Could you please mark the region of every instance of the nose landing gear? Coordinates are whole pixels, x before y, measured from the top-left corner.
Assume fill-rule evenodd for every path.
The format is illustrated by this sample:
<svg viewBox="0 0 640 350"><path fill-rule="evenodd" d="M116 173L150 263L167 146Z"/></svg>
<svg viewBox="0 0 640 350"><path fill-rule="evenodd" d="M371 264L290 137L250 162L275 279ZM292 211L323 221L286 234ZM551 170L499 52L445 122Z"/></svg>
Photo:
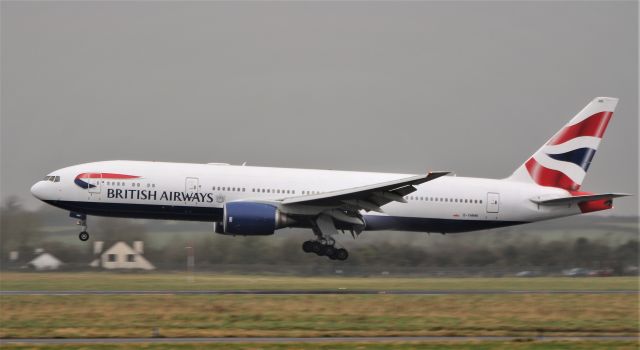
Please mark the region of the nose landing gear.
<svg viewBox="0 0 640 350"><path fill-rule="evenodd" d="M88 232L84 231L81 231L79 235L79 239L82 241L87 241L89 239L89 235Z"/></svg>
<svg viewBox="0 0 640 350"><path fill-rule="evenodd" d="M79 219L77 222L77 225L82 226L82 230L79 234L79 239L82 241L87 241L89 238L89 234L87 231L87 226L86 215L84 214L72 212L70 214L71 217Z"/></svg>

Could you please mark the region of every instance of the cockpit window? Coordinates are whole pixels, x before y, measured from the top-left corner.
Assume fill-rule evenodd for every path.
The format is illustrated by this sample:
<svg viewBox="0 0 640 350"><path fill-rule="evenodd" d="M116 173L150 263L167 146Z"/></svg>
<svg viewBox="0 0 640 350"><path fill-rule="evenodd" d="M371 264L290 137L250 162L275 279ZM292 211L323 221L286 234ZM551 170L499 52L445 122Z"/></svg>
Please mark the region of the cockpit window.
<svg viewBox="0 0 640 350"><path fill-rule="evenodd" d="M45 176L43 179L43 181L60 182L60 176Z"/></svg>
<svg viewBox="0 0 640 350"><path fill-rule="evenodd" d="M55 176L54 178L54 182L60 182L60 176Z"/></svg>

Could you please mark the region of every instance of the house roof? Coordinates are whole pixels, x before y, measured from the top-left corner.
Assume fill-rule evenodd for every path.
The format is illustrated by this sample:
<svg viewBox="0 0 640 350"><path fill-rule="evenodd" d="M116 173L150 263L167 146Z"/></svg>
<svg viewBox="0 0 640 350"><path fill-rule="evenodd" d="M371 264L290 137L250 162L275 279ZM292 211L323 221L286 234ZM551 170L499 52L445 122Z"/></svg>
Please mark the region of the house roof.
<svg viewBox="0 0 640 350"><path fill-rule="evenodd" d="M100 255L109 254L113 254L117 253L124 254L130 254L141 255L133 249L130 245L123 241L120 241L116 242L110 247L102 252Z"/></svg>
<svg viewBox="0 0 640 350"><path fill-rule="evenodd" d="M39 255L30 261L28 264L37 265L41 265L62 264L62 261L58 259L54 256L51 254L46 252Z"/></svg>

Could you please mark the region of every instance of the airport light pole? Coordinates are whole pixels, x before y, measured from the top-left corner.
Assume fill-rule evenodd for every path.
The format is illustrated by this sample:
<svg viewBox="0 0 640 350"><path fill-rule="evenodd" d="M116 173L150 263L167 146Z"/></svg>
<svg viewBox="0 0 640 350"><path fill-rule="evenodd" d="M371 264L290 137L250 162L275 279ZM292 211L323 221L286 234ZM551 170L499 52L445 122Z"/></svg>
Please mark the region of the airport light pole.
<svg viewBox="0 0 640 350"><path fill-rule="evenodd" d="M188 244L190 245L184 248L187 250L187 281L191 284L194 280L193 272L195 260L194 254L194 250L192 244Z"/></svg>

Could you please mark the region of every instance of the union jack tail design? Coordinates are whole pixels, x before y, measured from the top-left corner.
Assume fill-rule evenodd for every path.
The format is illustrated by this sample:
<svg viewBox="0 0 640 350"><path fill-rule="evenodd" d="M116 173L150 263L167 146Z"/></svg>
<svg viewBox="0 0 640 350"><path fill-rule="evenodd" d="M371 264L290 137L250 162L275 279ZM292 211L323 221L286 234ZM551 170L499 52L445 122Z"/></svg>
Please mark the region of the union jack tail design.
<svg viewBox="0 0 640 350"><path fill-rule="evenodd" d="M579 190L615 109L618 98L598 97L593 100L561 129L520 167L511 175L510 179L521 181L532 181L540 185L560 188L570 191L575 191Z"/></svg>

